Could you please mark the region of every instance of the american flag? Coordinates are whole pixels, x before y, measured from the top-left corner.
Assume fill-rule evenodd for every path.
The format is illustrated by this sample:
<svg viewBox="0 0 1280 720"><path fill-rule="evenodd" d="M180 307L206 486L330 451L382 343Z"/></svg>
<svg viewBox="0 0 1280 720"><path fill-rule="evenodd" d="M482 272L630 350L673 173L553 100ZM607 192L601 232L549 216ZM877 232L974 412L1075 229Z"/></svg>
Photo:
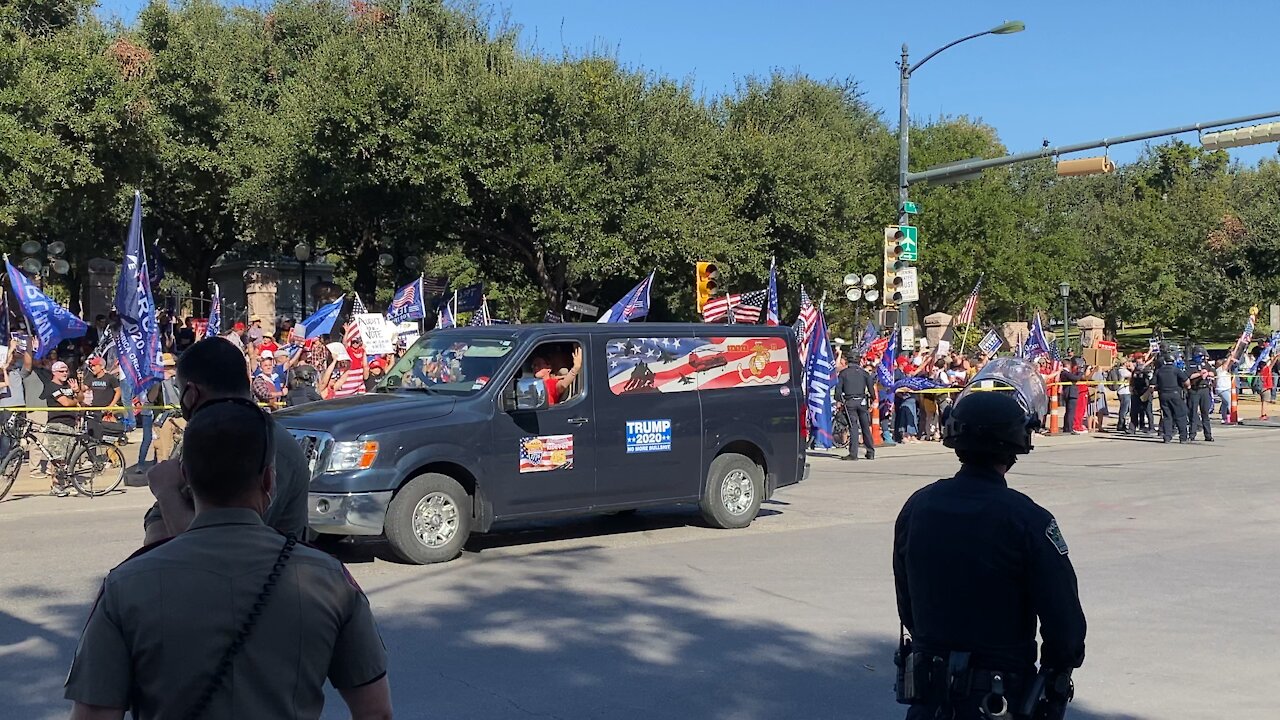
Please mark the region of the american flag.
<svg viewBox="0 0 1280 720"><path fill-rule="evenodd" d="M969 324L973 322L982 281L981 275L968 298L963 308L955 320L955 324Z"/></svg>
<svg viewBox="0 0 1280 720"><path fill-rule="evenodd" d="M732 308L732 321L740 323L758 323L762 308L766 300L767 291L762 290L738 294L729 294L715 297L704 305L703 314L704 322L716 322L726 319Z"/></svg>
<svg viewBox="0 0 1280 720"><path fill-rule="evenodd" d="M344 334L343 341L344 345L350 346L355 339L361 337L359 327L353 317L350 321L344 328ZM358 294L353 294L352 311L353 315L364 314L367 312L366 308Z"/></svg>
<svg viewBox="0 0 1280 720"><path fill-rule="evenodd" d="M807 363L808 351L816 324L818 309L812 302L810 297L802 286L800 292L800 309L795 327L797 335L800 341L800 355L802 363Z"/></svg>
<svg viewBox="0 0 1280 720"><path fill-rule="evenodd" d="M489 316L486 298L482 303L481 307L472 313L468 326L486 326L492 324Z"/></svg>

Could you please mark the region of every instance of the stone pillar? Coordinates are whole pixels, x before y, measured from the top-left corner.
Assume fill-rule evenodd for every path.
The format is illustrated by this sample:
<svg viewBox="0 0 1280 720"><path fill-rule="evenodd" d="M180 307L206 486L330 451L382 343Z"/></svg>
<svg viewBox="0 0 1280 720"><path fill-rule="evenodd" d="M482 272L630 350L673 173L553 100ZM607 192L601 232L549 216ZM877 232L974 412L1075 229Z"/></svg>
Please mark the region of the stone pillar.
<svg viewBox="0 0 1280 720"><path fill-rule="evenodd" d="M244 279L249 319L259 318L264 333L275 334L276 308L276 297L279 275L276 270L267 268L250 268L244 272Z"/></svg>
<svg viewBox="0 0 1280 720"><path fill-rule="evenodd" d="M1000 327L1000 334L1005 344L1002 350L1016 352L1026 341L1029 336L1029 325L1025 322L1005 322Z"/></svg>
<svg viewBox="0 0 1280 720"><path fill-rule="evenodd" d="M1085 348L1092 347L1099 340L1104 339L1104 335L1105 321L1101 318L1090 315L1079 318L1076 323L1080 332L1081 348Z"/></svg>
<svg viewBox="0 0 1280 720"><path fill-rule="evenodd" d="M930 348L937 348L939 341L952 320L952 316L946 313L938 312L926 316L923 321L925 336Z"/></svg>
<svg viewBox="0 0 1280 720"><path fill-rule="evenodd" d="M91 323L97 315L108 315L113 304L116 282L117 264L110 260L102 258L89 259L86 286L86 304L83 310L85 319Z"/></svg>

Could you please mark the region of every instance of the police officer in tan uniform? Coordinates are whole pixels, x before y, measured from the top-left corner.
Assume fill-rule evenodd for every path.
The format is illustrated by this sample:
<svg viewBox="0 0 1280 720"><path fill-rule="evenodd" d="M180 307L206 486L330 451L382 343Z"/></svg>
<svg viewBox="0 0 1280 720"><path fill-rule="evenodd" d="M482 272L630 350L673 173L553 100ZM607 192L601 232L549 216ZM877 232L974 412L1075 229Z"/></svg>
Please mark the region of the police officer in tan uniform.
<svg viewBox="0 0 1280 720"><path fill-rule="evenodd" d="M74 701L72 720L120 719L131 709L137 718L198 718L202 720L253 720L257 718L319 718L323 707L323 683L327 678L341 695L356 719L392 718L385 651L366 597L335 558L296 542L262 523L275 491L272 424L268 415L249 401L237 398L208 402L186 428L181 472L192 489L196 514L188 530L172 539L143 549L109 573L83 631L65 687L65 697Z"/></svg>
<svg viewBox="0 0 1280 720"><path fill-rule="evenodd" d="M219 400L229 398L252 399L244 357L236 347L224 339L214 337L197 342L178 358L176 372L178 399L182 417L188 421L205 406ZM310 470L302 451L286 430L271 422L275 451L276 490L272 501L263 513L263 522L283 533L293 533L302 540L307 526L307 499L310 480ZM144 517L145 543L152 543L181 533L191 524L194 512L191 496L176 459L164 459L148 471L148 483L157 501ZM232 454L243 452L235 443L223 442L223 451Z"/></svg>

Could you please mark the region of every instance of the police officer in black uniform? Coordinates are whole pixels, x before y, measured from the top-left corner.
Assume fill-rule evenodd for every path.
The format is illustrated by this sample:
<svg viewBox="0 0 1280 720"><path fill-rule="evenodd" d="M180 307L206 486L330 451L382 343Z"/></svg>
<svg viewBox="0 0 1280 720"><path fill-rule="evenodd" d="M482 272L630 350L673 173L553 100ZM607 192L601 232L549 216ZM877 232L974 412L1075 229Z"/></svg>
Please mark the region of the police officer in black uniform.
<svg viewBox="0 0 1280 720"><path fill-rule="evenodd" d="M1189 440L1194 443L1202 427L1205 442L1214 442L1210 419L1213 400L1213 390L1216 380L1212 361L1198 348L1188 369L1190 389L1187 396Z"/></svg>
<svg viewBox="0 0 1280 720"><path fill-rule="evenodd" d="M838 375L838 386L850 427L849 453L843 460L858 460L858 436L860 431L866 450L865 457L870 460L875 456L871 429L869 396L874 391L875 379L859 364L850 362Z"/></svg>
<svg viewBox="0 0 1280 720"><path fill-rule="evenodd" d="M1159 394L1163 440L1166 444L1171 442L1175 425L1177 429L1180 444L1188 440L1187 421L1187 406L1183 393L1189 386L1189 379L1186 372L1177 367L1171 353L1164 353L1154 375L1154 383Z"/></svg>
<svg viewBox="0 0 1280 720"><path fill-rule="evenodd" d="M907 720L1054 717L1037 713L1064 712L1071 695L1070 672L1083 663L1086 626L1067 545L1053 516L1026 496L1007 487L1005 475L1019 454L1028 454L1039 417L1027 411L1007 392L976 392L961 398L944 425L943 444L954 449L963 466L957 475L921 488L906 502L896 522L893 561L899 617L910 638L905 638L897 658L899 702L911 704ZM1041 673L1036 674L1038 619L1042 641L1039 654Z"/></svg>

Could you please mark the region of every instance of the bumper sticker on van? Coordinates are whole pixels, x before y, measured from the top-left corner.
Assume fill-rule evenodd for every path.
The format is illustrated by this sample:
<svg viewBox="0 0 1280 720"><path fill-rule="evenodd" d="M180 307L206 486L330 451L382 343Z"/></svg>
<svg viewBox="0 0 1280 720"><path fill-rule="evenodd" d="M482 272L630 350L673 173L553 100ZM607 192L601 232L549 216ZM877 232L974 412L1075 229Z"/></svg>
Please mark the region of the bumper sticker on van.
<svg viewBox="0 0 1280 720"><path fill-rule="evenodd" d="M626 453L670 452L671 448L672 434L672 424L670 419L659 419L657 420L636 420L626 421Z"/></svg>
<svg viewBox="0 0 1280 720"><path fill-rule="evenodd" d="M536 436L520 438L519 473L525 473L569 469L573 468L573 435L564 435Z"/></svg>
<svg viewBox="0 0 1280 720"><path fill-rule="evenodd" d="M702 391L764 385L788 385L791 370L786 341L780 337L742 336L686 338L631 337L611 339L607 344L606 353L610 390L616 395Z"/></svg>

